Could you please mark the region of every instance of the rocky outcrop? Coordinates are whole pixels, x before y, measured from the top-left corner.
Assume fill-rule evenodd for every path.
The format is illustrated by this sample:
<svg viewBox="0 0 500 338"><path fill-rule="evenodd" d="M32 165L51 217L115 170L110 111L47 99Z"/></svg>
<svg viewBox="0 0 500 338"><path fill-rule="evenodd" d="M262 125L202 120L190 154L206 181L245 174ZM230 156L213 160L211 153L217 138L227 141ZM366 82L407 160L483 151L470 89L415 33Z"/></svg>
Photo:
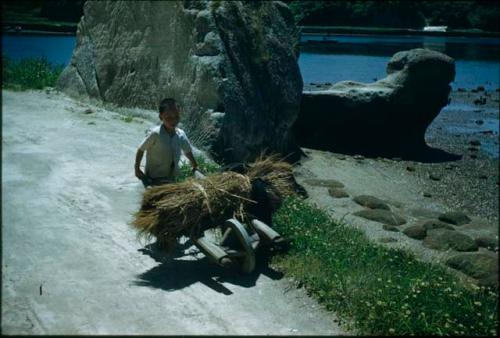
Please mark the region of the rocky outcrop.
<svg viewBox="0 0 500 338"><path fill-rule="evenodd" d="M455 78L455 65L453 59L441 53L425 49L415 49L396 53L387 65L387 77L374 83L367 84L350 81L339 82L323 90L315 91L304 91L302 99L299 117L294 127L294 133L299 144L306 147L341 152L375 155L407 156L409 154L418 154L427 149L424 137L426 129L447 103L451 88L449 84Z"/></svg>
<svg viewBox="0 0 500 338"><path fill-rule="evenodd" d="M74 97L91 99L128 107L137 107L156 110L160 99L173 96L180 102L183 114L182 121L191 138L197 145L206 144L217 158L230 162L253 159L264 150L286 154L299 150L292 139L291 128L297 116L302 92L302 80L298 66L293 17L287 6L280 2L212 1L86 1L84 8L84 14L78 26L77 41L70 64L63 72L58 83L58 88Z"/></svg>

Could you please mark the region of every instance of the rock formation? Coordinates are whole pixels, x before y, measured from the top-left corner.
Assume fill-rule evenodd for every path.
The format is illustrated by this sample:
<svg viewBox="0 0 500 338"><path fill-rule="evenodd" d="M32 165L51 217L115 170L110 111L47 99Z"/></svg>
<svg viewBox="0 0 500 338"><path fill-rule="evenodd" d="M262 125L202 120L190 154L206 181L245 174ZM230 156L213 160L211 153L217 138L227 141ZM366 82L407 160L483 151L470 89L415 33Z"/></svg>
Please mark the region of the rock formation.
<svg viewBox="0 0 500 338"><path fill-rule="evenodd" d="M299 145L318 149L373 155L405 155L419 153L427 148L424 138L426 129L447 103L451 88L449 84L455 78L455 67L453 59L441 53L425 49L414 49L396 53L387 65L387 77L376 82L367 84L350 81L343 81L335 84L324 90L316 91L304 91L302 99L299 117L293 128Z"/></svg>
<svg viewBox="0 0 500 338"><path fill-rule="evenodd" d="M182 120L192 140L208 146L215 157L226 162L251 160L264 150L286 154L297 152L298 148L292 140L291 127L297 118L302 90L302 80L297 62L298 52L293 18L287 6L281 2L207 1L86 1L84 8L84 14L78 26L77 41L70 65L63 71L58 83L59 89L74 97L91 99L127 107L137 107L156 110L160 100L166 97L175 97L180 103L183 114Z"/></svg>

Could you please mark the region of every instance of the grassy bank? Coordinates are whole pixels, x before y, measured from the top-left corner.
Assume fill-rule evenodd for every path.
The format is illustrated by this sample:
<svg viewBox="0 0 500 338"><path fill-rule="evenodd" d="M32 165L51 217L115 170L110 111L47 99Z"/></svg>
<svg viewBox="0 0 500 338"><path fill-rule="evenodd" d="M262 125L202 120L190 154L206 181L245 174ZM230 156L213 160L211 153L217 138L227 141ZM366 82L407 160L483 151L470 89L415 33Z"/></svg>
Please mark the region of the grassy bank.
<svg viewBox="0 0 500 338"><path fill-rule="evenodd" d="M274 257L273 263L301 284L330 310L335 311L343 322L365 334L388 335L495 335L498 323L498 290L475 287L466 287L443 267L417 261L413 255L404 251L387 248L374 244L360 231L333 220L325 212L299 199L288 199L273 217L274 227L279 233L292 240L291 250L286 254Z"/></svg>
<svg viewBox="0 0 500 338"><path fill-rule="evenodd" d="M16 90L37 89L42 89L45 87L54 87L65 65L53 65L44 58L28 58L17 61L15 61L5 56L2 56L2 62L3 66L2 71L2 87L8 89Z"/></svg>

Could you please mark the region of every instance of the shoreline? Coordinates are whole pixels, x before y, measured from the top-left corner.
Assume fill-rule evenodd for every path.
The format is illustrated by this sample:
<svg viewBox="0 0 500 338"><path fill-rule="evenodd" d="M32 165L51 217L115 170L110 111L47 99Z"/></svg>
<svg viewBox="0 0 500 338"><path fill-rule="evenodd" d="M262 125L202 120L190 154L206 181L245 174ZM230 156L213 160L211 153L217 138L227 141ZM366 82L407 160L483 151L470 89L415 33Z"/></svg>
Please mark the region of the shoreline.
<svg viewBox="0 0 500 338"><path fill-rule="evenodd" d="M482 218L493 224L498 224L499 216L499 144L499 98L500 94L498 90L480 91L476 89L466 91L462 90L455 90L450 93L451 104L443 108L439 114L428 127L425 135L426 143L432 148L439 149L452 154L461 156L457 159L433 163L379 157L366 159L384 168L391 165L401 176L411 176L417 180L422 194L431 199L435 199L452 209L461 210ZM304 85L304 90L322 90L316 86ZM339 156L349 158L354 156L332 152L332 156Z"/></svg>
<svg viewBox="0 0 500 338"><path fill-rule="evenodd" d="M492 32L468 30L450 30L445 32L433 31L425 31L416 29L394 28L361 27L333 26L296 26L299 28L302 35L312 35L321 34L342 35L346 34L351 35L405 35L428 36L459 37L481 37L500 38L500 32Z"/></svg>

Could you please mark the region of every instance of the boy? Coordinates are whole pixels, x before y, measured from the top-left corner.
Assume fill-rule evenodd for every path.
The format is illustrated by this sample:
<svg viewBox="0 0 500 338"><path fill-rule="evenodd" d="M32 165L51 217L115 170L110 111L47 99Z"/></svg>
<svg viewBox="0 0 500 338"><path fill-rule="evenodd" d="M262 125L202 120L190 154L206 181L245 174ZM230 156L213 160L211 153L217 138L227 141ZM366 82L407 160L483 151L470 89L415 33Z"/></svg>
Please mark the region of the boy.
<svg viewBox="0 0 500 338"><path fill-rule="evenodd" d="M159 117L162 122L162 124L152 129L143 141L137 150L135 162L135 174L143 183L145 187L152 185L156 185L166 183L173 182L179 174L179 163L182 150L191 163L193 173L197 168L197 164L192 152L191 145L184 131L176 127L179 122L180 116L179 109L174 98L167 98L162 100L159 106ZM140 168L141 161L145 151L146 153L146 159L145 174Z"/></svg>

